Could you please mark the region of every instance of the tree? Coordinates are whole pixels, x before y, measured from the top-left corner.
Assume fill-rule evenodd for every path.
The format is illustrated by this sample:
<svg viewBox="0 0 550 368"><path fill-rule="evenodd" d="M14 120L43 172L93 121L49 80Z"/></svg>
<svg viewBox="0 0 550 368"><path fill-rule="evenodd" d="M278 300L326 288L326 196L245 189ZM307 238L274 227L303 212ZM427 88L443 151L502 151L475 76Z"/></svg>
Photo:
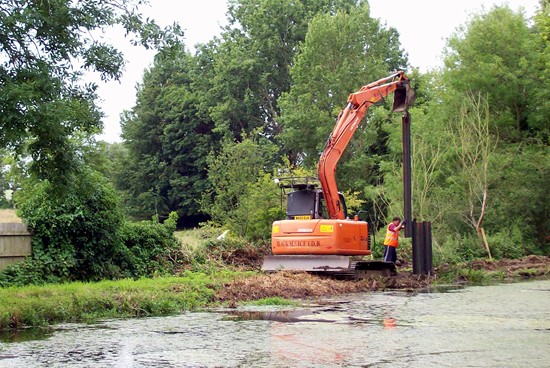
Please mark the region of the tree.
<svg viewBox="0 0 550 368"><path fill-rule="evenodd" d="M540 56L541 43L536 43L523 13L515 13L507 6L493 8L489 13L474 16L470 22L449 39L446 51L445 65L446 69L445 76L448 85L463 92L481 92L487 95L490 110L494 117L491 127L497 128L502 139L516 141L529 137L539 136L541 128L548 129L548 121L541 117L540 112L546 111L550 108L547 98L541 99L540 92L548 90L548 81L541 80L541 73L548 68Z"/></svg>
<svg viewBox="0 0 550 368"><path fill-rule="evenodd" d="M0 144L20 154L26 151L32 159L32 172L43 178L58 181L67 181L69 174L75 170L78 161L74 154L81 142L72 139L78 132L90 135L97 133L102 129L101 114L95 103L96 84L83 85L81 78L85 71L97 72L103 80L118 79L121 75L124 64L123 54L102 39L100 31L119 24L127 34L135 34L134 43L146 46L162 47L176 37L179 31L177 27L162 30L150 20L144 21L135 7L142 2L137 0L121 2L114 0L107 1L89 0L76 2L65 0L1 0L0 5L0 54L2 58L0 65Z"/></svg>
<svg viewBox="0 0 550 368"><path fill-rule="evenodd" d="M492 211L487 218L486 228L495 229L492 233L501 234L501 245L507 252L501 252L506 256L514 255L539 254L548 255L550 251L547 237L550 232L550 186L547 179L550 175L550 163L548 159L550 155L550 147L520 144L502 146L495 154L495 160L500 163L501 168L495 175L495 180L499 184L494 186L489 203ZM512 243L512 231L517 228L521 235L520 239ZM495 248L495 244L491 245Z"/></svg>
<svg viewBox="0 0 550 368"><path fill-rule="evenodd" d="M290 88L290 79L289 70L299 49L299 44L304 40L310 20L317 14L333 13L339 10L349 10L355 8L356 0L316 0L307 2L288 0L233 0L229 2L228 16L229 24L222 35L212 59L214 71L206 100L211 102L211 116L219 132L239 140L259 127L268 138L273 139L280 133L278 98Z"/></svg>
<svg viewBox="0 0 550 368"><path fill-rule="evenodd" d="M467 102L462 108L458 117L457 125L452 134L454 138L452 142L457 161L456 165L460 173L451 180L460 188L460 192L467 207L459 212L459 217L475 229L480 241L484 246L490 259L491 253L483 226L486 215L488 202L490 179L490 165L492 156L497 146L497 141L490 133L490 118L488 102L482 95L469 95Z"/></svg>
<svg viewBox="0 0 550 368"><path fill-rule="evenodd" d="M212 186L212 190L206 193L203 199L202 205L204 212L210 215L213 223L219 226L225 226L242 236L265 236L265 226L269 229L280 204L277 187L267 185L274 182L265 177L271 173L265 170L276 166L277 147L264 138L248 138L240 142L225 141L219 153L210 155L208 159L208 177ZM259 217L264 228L258 228L258 221Z"/></svg>
<svg viewBox="0 0 550 368"><path fill-rule="evenodd" d="M532 127L537 130L533 134L548 145L550 137L548 118L550 114L550 102L548 98L548 90L550 90L550 60L550 2L546 0L540 0L540 8L534 18L534 24L533 31L531 35L535 46L535 57L534 64L532 68L532 75L531 84L528 88L532 93L531 109L528 118L528 126Z"/></svg>
<svg viewBox="0 0 550 368"><path fill-rule="evenodd" d="M282 139L287 150L296 152L298 160L310 164L316 163L320 152L334 124L335 119L345 103L349 94L357 90L363 85L388 75L390 71L403 68L406 63L398 44L398 35L395 29L384 29L378 20L371 18L368 5L358 6L352 13L340 12L334 15L327 14L319 15L312 21L305 40L291 70L293 85L289 92L284 94L279 101L282 112L281 120L284 125ZM353 142L361 142L360 132ZM361 151L360 147L355 152Z"/></svg>
<svg viewBox="0 0 550 368"><path fill-rule="evenodd" d="M131 214L140 219L146 219L154 215L165 217L172 211L176 211L182 220L195 224L188 219L200 216L199 200L202 192L208 189L206 174L206 159L215 142L212 123L207 117L203 118L200 112L200 93L195 91L194 83L197 78L198 67L195 59L182 45L178 48L173 48L170 53L159 54L154 64L146 73L137 94L137 105L123 117L122 128L122 135L128 154L117 185L125 194L126 202Z"/></svg>

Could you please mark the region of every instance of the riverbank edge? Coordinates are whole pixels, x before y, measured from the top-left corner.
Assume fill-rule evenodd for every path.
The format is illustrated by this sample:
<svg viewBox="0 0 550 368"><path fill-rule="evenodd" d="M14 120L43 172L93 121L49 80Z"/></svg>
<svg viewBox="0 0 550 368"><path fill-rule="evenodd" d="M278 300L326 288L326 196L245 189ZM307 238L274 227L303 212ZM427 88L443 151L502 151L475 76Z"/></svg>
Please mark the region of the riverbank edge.
<svg viewBox="0 0 550 368"><path fill-rule="evenodd" d="M219 270L207 273L186 271L182 276L132 280L104 281L93 283L78 282L54 285L0 288L0 331L14 330L32 327L46 327L60 323L91 323L106 319L151 317L173 315L187 311L203 310L215 306L234 307L247 302L266 300L275 304L285 300L306 300L357 292L396 290L414 291L427 290L438 285L461 286L520 281L530 279L550 277L550 257L530 256L520 260L504 260L496 261L478 260L462 265L444 265L434 270L433 276L415 275L407 264L400 267L396 276L353 280L338 280L297 272L260 273L256 271L239 271Z"/></svg>
<svg viewBox="0 0 550 368"><path fill-rule="evenodd" d="M224 285L241 278L250 277L254 272L238 272L226 270L220 270L214 273L193 272L187 271L180 276L170 276L164 277L92 282L74 282L62 284L0 288L0 331L14 330L35 327L45 327L61 323L93 323L105 319L150 317L172 315L187 311L198 310L215 304L216 294Z"/></svg>

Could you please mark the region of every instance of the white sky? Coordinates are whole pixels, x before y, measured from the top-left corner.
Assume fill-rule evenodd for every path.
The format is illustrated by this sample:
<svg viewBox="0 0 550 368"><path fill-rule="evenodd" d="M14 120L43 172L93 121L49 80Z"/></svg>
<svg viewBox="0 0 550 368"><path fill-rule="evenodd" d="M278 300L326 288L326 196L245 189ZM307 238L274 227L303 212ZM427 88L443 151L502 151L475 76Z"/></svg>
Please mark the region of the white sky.
<svg viewBox="0 0 550 368"><path fill-rule="evenodd" d="M445 40L455 31L457 27L464 24L472 13L479 13L482 9L489 10L494 5L508 4L514 11L523 6L528 17L533 15L539 4L539 0L461 0L457 1L431 0L369 0L371 7L371 16L398 30L402 47L408 54L410 63L424 71L441 66L440 56L445 44ZM132 46L118 34L113 34L111 42L123 52L127 61L125 72L120 82L99 83L98 93L101 101L99 105L106 115L104 119L104 133L97 138L112 143L121 141L120 114L125 110L130 110L135 104L136 85L141 82L143 71L152 64L154 52ZM145 16L156 20L157 24L164 26L177 21L184 30L188 48L192 51L194 44L207 42L220 33L221 26L226 25L227 0L201 0L200 2L188 0L150 0L150 6L142 7L142 12Z"/></svg>

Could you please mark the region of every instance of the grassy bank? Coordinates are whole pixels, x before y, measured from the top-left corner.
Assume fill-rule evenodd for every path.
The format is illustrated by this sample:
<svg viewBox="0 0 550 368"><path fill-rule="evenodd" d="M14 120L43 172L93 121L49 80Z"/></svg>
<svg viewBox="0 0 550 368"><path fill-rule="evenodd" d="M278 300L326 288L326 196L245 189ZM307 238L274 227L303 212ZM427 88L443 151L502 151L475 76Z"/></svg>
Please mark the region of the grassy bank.
<svg viewBox="0 0 550 368"><path fill-rule="evenodd" d="M64 322L94 322L102 319L169 315L189 310L196 310L211 305L214 301L213 297L218 289L225 283L243 277L247 273L221 272L211 275L187 272L181 277L173 277L133 280L106 281L94 283L73 283L54 285L0 288L0 330L41 326Z"/></svg>

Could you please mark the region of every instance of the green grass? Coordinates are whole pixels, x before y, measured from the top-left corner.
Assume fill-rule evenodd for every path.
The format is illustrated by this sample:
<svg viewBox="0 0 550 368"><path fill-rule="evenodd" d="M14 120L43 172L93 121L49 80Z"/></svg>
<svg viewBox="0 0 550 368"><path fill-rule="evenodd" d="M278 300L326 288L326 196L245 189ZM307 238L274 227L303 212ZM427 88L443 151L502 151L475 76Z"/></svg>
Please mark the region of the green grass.
<svg viewBox="0 0 550 368"><path fill-rule="evenodd" d="M190 249L196 249L205 243L209 241L214 241L221 235L226 231L222 229L205 226L206 227L183 230L179 230L174 232L174 236L179 240L182 245L187 247Z"/></svg>
<svg viewBox="0 0 550 368"><path fill-rule="evenodd" d="M241 276L239 273L221 272L211 275L187 272L181 277L173 277L133 280L105 281L94 283L83 283L79 282L55 285L0 288L0 330L28 327L35 327L64 322L94 322L102 319L169 315L189 310L197 310L214 304L215 291L228 281Z"/></svg>
<svg viewBox="0 0 550 368"><path fill-rule="evenodd" d="M189 230L175 231L174 236L181 242L182 246L185 245L191 249L195 249L201 245L205 240L202 238L199 230L191 229L193 230Z"/></svg>
<svg viewBox="0 0 550 368"><path fill-rule="evenodd" d="M267 297L269 298L264 298L246 303L247 305L260 306L298 306L302 304L296 301L287 299L280 297Z"/></svg>
<svg viewBox="0 0 550 368"><path fill-rule="evenodd" d="M462 269L459 271L459 275L463 277L464 279L470 283L477 284L482 284L487 282L488 280L488 273L483 270L466 269Z"/></svg>
<svg viewBox="0 0 550 368"><path fill-rule="evenodd" d="M457 266L449 269L439 274L435 284L450 284L464 282L475 285L484 285L502 282L506 280L506 273L502 270L491 271L483 270L477 270L464 266L457 265Z"/></svg>

